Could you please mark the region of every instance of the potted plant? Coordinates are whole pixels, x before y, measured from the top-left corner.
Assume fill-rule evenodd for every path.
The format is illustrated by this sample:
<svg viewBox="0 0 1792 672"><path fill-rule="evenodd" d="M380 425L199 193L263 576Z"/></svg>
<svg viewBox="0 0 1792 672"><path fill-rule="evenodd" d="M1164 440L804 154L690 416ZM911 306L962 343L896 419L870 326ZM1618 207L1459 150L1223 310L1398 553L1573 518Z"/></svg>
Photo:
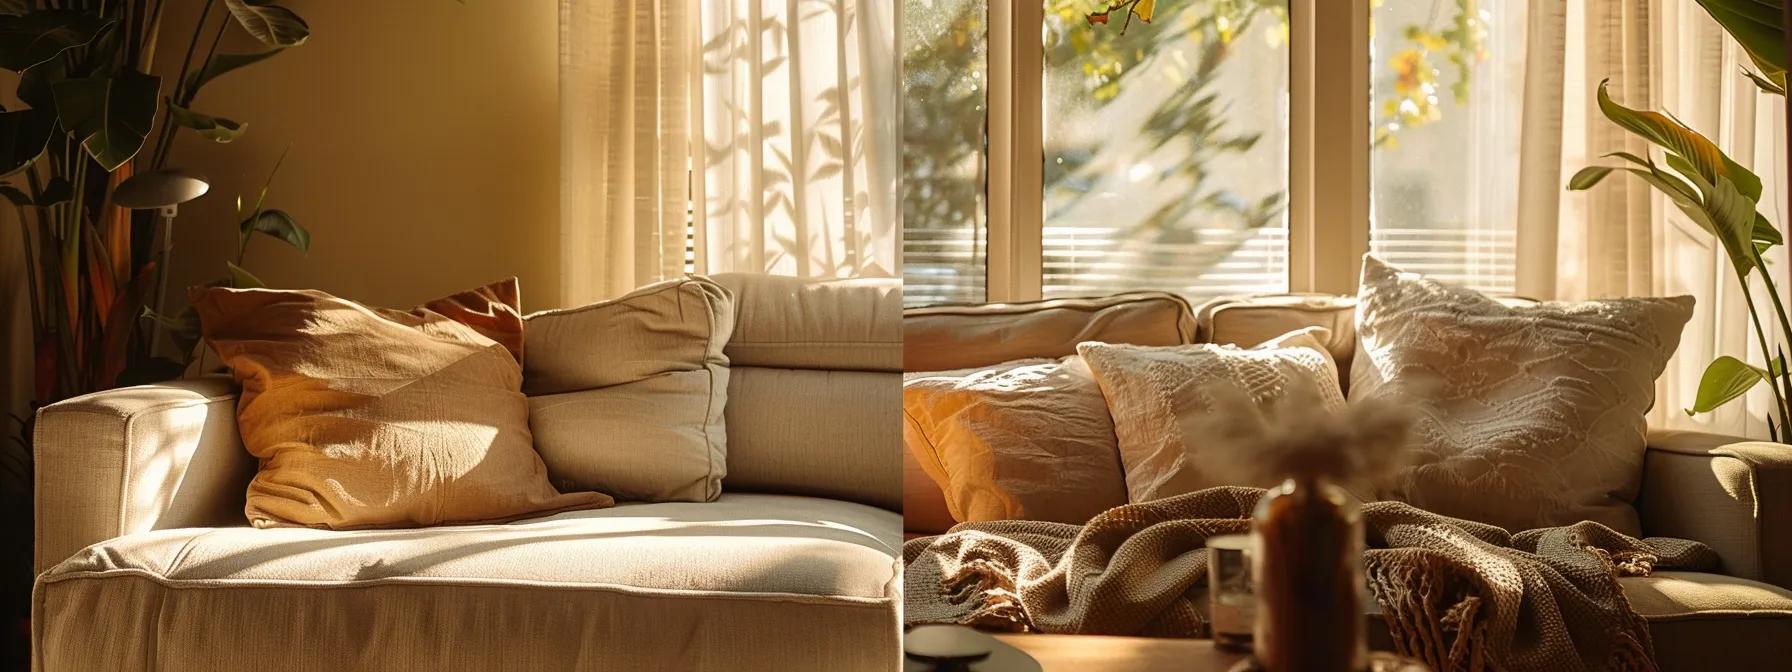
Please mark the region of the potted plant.
<svg viewBox="0 0 1792 672"><path fill-rule="evenodd" d="M1752 364L1727 355L1710 362L1700 381L1690 414L1708 412L1742 396L1761 382L1769 385L1774 403L1767 422L1774 441L1792 440L1792 376L1788 376L1786 348L1774 343L1776 333L1782 343L1792 336L1792 326L1778 287L1763 254L1784 242L1783 234L1757 210L1764 191L1761 178L1723 153L1713 142L1667 113L1630 109L1610 99L1603 81L1596 92L1600 111L1612 122L1660 149L1662 162L1657 163L1652 152L1644 157L1622 151L1607 155L1624 163L1613 166L1591 166L1578 171L1567 184L1570 190L1588 190L1615 171L1629 172L1663 194L1691 220L1713 236L1725 251L1748 307L1751 330L1767 361ZM1755 69L1744 73L1762 92L1785 97L1787 56L1782 0L1698 0L1699 4L1745 49ZM1757 288L1769 298L1764 307L1756 298Z"/></svg>

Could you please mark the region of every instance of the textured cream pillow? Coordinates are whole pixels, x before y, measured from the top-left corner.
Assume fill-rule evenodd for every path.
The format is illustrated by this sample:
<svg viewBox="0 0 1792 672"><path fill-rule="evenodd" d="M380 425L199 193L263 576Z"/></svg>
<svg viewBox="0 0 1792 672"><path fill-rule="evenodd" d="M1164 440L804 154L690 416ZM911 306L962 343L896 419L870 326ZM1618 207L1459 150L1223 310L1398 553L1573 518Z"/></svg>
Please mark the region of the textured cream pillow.
<svg viewBox="0 0 1792 672"><path fill-rule="evenodd" d="M1230 345L1203 344L1152 347L1085 342L1077 348L1093 370L1113 420L1130 501L1143 502L1225 484L1204 473L1199 459L1200 441L1189 428L1202 420L1213 402L1210 393L1219 382L1232 385L1262 402L1281 397L1293 378L1312 383L1334 411L1344 404L1334 360L1323 344L1328 330L1312 326L1279 337L1247 350Z"/></svg>
<svg viewBox="0 0 1792 672"><path fill-rule="evenodd" d="M529 412L536 445L555 484L563 490L596 490L626 501L711 501L719 496L726 471L726 437L723 414L729 378L729 362L722 350L733 330L734 312L731 294L708 278L692 277L648 285L619 298L577 308L536 313L527 317L527 345L523 389L529 396Z"/></svg>
<svg viewBox="0 0 1792 672"><path fill-rule="evenodd" d="M1414 459L1384 494L1434 512L1520 530L1592 520L1633 536L1641 532L1632 503L1640 485L1644 453L1645 414L1654 401L1654 382L1673 353L1694 305L1691 297L1617 299L1511 308L1472 290L1445 285L1394 268L1370 255L1364 261L1357 316L1359 348L1352 367L1351 398L1402 396L1417 413Z"/></svg>
<svg viewBox="0 0 1792 672"><path fill-rule="evenodd" d="M1098 386L1079 356L1058 359L1019 360L981 369L905 374L903 392L904 442L941 488L953 518L963 522L1023 519L1080 524L1107 509L1127 503L1112 424Z"/></svg>

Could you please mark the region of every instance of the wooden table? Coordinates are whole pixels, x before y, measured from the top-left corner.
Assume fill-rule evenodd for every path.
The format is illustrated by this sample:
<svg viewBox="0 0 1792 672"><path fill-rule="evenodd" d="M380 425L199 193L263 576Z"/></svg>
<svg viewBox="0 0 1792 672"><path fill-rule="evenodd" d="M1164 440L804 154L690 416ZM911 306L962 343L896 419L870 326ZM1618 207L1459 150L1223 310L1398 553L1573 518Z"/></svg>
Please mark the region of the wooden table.
<svg viewBox="0 0 1792 672"><path fill-rule="evenodd" d="M997 639L1028 654L1040 663L1042 672L1226 672L1246 657L1217 650L1210 639L1177 639L1080 635L1000 634Z"/></svg>
<svg viewBox="0 0 1792 672"><path fill-rule="evenodd" d="M1039 663L1042 672L1227 672L1247 656L1218 650L1210 639L1183 639L1077 635L997 634L996 639L1029 655ZM1371 661L1374 670L1426 670L1425 665L1384 652L1372 652Z"/></svg>

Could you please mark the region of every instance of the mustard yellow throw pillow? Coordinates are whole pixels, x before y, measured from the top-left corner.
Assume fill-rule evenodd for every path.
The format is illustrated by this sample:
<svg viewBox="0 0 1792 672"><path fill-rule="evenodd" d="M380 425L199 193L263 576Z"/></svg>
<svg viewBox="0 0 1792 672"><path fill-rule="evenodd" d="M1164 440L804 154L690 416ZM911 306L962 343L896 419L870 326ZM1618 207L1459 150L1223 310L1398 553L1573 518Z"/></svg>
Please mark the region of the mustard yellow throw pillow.
<svg viewBox="0 0 1792 672"><path fill-rule="evenodd" d="M563 511L611 506L614 500L600 492L561 494L549 483L542 460L533 449L527 401L522 392L523 327L515 278L402 311L367 307L317 291L211 288L191 290L189 296L201 319L203 335L242 386L237 418L244 445L261 463L246 496L246 516L255 527L298 526L338 529L422 526L450 523L496 522Z"/></svg>

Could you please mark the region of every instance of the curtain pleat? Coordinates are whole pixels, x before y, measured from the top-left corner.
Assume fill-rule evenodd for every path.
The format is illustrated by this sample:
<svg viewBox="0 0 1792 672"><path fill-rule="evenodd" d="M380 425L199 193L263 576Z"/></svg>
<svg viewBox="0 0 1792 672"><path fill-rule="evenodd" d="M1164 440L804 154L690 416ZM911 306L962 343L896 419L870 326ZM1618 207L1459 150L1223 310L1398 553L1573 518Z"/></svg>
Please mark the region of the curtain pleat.
<svg viewBox="0 0 1792 672"><path fill-rule="evenodd" d="M561 82L562 180L561 237L563 300L573 305L618 295L641 285L676 275L683 270L689 222L689 93L691 49L679 48L693 38L687 3L649 0L561 0Z"/></svg>

